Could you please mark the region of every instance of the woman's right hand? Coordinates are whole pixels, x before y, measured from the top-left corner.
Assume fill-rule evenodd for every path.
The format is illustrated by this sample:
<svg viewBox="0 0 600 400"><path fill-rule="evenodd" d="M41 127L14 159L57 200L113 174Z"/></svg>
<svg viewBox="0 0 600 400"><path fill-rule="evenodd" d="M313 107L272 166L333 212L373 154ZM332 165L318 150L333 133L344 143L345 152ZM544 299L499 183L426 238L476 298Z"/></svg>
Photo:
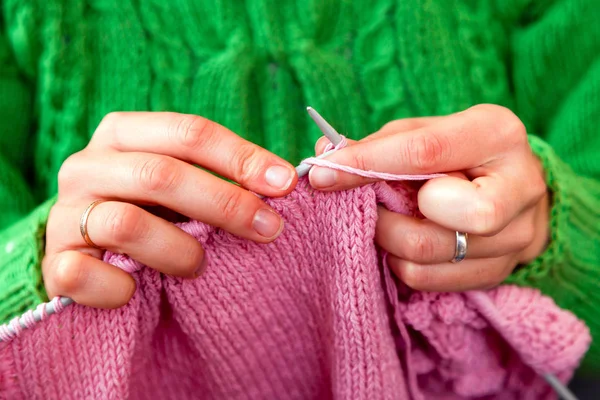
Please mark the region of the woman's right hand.
<svg viewBox="0 0 600 400"><path fill-rule="evenodd" d="M283 230L282 219L257 196L249 191L272 197L282 196L291 192L297 181L297 175L292 165L262 148L243 139L220 125L198 116L169 113L133 112L108 114L101 122L87 147L66 160L60 169L58 200L51 210L46 231L46 253L42 264L45 287L50 298L58 295L72 298L77 303L100 308L117 308L127 303L135 291L135 282L129 274L100 260L104 249L126 255L165 274L193 278L199 276L206 267L206 256L199 242L168 221L142 208L146 206L158 206L223 229L244 238L263 243L273 241ZM80 218L88 206L96 200L104 200L90 212L87 224L88 236L98 248L90 247L81 235L79 228ZM212 172L236 182L238 186L217 177Z"/></svg>

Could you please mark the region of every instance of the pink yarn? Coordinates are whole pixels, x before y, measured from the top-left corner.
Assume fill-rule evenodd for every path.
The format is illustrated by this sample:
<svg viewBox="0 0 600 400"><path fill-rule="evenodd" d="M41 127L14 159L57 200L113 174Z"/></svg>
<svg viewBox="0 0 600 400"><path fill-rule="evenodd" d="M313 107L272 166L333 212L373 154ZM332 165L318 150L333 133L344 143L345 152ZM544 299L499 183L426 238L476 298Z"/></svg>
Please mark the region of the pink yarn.
<svg viewBox="0 0 600 400"><path fill-rule="evenodd" d="M426 180L448 176L444 174L412 175L396 174L367 170L363 170L339 164L323 159L313 157L303 160L303 163L309 164L314 166L325 167L360 176L377 180L390 181Z"/></svg>
<svg viewBox="0 0 600 400"><path fill-rule="evenodd" d="M416 215L415 193L403 185L379 183L344 192L328 193L313 191L303 178L294 192L285 198L265 200L287 221L285 231L274 243L263 245L250 242L193 220L179 226L202 242L210 259L206 274L194 281L165 276L122 255L107 253L104 259L134 274L138 289L129 304L117 310L100 310L73 304L0 345L0 399L393 399L555 399L553 391L538 374L551 373L567 383L590 344L590 334L584 324L533 289L502 286L488 292L448 293L423 293L410 290L392 276L374 242L378 203L408 215Z"/></svg>

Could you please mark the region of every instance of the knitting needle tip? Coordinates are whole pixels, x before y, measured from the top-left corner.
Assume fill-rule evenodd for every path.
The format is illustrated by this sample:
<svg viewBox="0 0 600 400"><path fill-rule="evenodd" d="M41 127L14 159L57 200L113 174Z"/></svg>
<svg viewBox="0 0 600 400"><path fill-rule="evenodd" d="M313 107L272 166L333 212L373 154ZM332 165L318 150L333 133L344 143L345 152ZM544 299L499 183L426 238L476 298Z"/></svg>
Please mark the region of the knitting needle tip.
<svg viewBox="0 0 600 400"><path fill-rule="evenodd" d="M343 139L341 135L319 114L316 110L309 106L306 110L322 132L330 141L336 147Z"/></svg>

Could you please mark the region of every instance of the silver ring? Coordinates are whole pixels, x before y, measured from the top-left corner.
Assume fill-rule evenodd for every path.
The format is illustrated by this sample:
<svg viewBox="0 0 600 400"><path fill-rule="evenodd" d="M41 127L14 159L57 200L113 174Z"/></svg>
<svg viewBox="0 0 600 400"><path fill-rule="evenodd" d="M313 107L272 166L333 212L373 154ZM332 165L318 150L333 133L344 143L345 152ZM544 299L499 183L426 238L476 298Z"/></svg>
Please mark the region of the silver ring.
<svg viewBox="0 0 600 400"><path fill-rule="evenodd" d="M468 244L468 234L456 231L456 245L454 257L451 261L453 263L458 263L464 260L466 256L467 252Z"/></svg>

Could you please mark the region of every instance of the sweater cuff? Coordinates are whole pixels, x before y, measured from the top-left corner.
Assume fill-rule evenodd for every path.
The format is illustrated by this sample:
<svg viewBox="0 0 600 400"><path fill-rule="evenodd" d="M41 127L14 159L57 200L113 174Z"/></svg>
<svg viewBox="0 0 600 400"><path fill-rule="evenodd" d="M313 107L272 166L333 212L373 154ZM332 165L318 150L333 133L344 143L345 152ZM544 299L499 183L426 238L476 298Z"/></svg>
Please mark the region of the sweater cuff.
<svg viewBox="0 0 600 400"><path fill-rule="evenodd" d="M544 252L529 264L520 266L508 277L506 282L537 288L554 300L559 307L572 311L588 325L595 340L600 339L600 316L595 308L600 302L600 216L599 204L600 194L600 186L597 181L576 174L555 152L552 147L536 136L529 136L529 142L533 151L541 161L545 171L545 178L552 200L549 219L550 225L550 240ZM583 362L586 366L600 365L600 346L593 346Z"/></svg>
<svg viewBox="0 0 600 400"><path fill-rule="evenodd" d="M5 323L16 316L36 307L40 303L48 301L47 295L44 288L41 270L41 262L44 257L46 224L50 210L56 200L55 196L42 204L25 217L0 233L0 324Z"/></svg>
<svg viewBox="0 0 600 400"><path fill-rule="evenodd" d="M528 264L519 266L507 280L528 285L547 277L552 267L558 264L562 265L565 260L565 249L570 247L568 242L569 236L566 232L568 223L567 219L572 209L569 197L569 178L572 173L567 166L559 159L550 146L541 139L529 134L529 143L533 152L541 160L545 174L545 180L551 196L551 203L549 220L550 228L550 236L548 245L543 253L534 260Z"/></svg>

